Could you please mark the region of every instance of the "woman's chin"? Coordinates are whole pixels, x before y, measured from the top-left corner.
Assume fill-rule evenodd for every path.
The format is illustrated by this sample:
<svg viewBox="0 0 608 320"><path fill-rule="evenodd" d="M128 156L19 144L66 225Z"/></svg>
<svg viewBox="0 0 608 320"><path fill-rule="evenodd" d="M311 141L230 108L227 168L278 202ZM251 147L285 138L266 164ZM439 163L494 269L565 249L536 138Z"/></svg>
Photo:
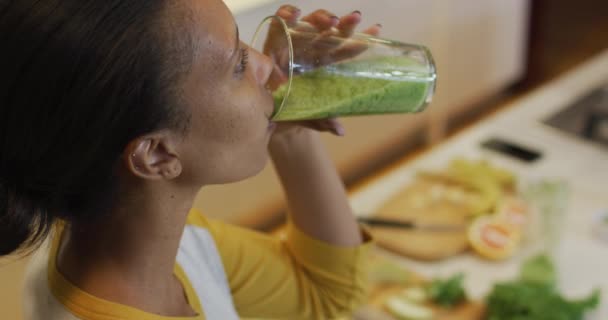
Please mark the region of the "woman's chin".
<svg viewBox="0 0 608 320"><path fill-rule="evenodd" d="M254 170L248 175L242 179L240 180L243 180L254 177L261 173L266 167L267 166L269 161L269 157L266 157L259 167Z"/></svg>
<svg viewBox="0 0 608 320"><path fill-rule="evenodd" d="M236 170L231 171L231 174L223 179L217 184L222 184L233 183L249 179L256 176L262 172L268 164L269 160L269 156L267 154L264 158L257 161L255 166L253 165L249 166L246 168L240 168Z"/></svg>

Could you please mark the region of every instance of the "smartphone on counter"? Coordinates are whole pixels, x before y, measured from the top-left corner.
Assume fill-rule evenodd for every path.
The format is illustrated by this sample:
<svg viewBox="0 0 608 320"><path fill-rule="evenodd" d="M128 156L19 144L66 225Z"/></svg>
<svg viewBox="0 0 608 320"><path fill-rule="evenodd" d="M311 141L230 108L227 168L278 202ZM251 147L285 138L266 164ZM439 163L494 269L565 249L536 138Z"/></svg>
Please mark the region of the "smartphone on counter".
<svg viewBox="0 0 608 320"><path fill-rule="evenodd" d="M542 157L542 153L540 151L514 143L498 137L493 137L481 143L482 148L494 151L513 158L526 162L533 162L538 160Z"/></svg>

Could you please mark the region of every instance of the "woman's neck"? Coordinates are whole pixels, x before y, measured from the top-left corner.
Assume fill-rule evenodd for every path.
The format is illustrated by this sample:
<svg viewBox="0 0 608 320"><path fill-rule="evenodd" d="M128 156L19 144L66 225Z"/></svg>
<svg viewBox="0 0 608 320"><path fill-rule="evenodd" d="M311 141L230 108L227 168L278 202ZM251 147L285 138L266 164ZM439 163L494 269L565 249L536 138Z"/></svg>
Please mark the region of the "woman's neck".
<svg viewBox="0 0 608 320"><path fill-rule="evenodd" d="M136 197L126 197L121 206L112 211L102 223L85 225L79 224L67 226L63 234L57 257L57 269L71 282L83 290L100 298L135 307L148 312L170 316L194 315L192 309L187 305L183 288L174 274L175 262L179 244L185 223L194 195L185 196L168 190L161 192L154 191L138 189Z"/></svg>

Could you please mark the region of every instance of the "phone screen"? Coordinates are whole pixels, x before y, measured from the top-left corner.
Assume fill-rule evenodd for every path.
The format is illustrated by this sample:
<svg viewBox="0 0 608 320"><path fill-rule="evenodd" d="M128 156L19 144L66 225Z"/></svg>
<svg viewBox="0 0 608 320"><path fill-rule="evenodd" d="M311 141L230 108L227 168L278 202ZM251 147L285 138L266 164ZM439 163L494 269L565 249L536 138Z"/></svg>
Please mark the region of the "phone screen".
<svg viewBox="0 0 608 320"><path fill-rule="evenodd" d="M495 151L508 156L527 162L533 162L541 158L542 155L540 151L534 150L530 148L521 146L503 139L497 138L492 138L483 142L482 142L481 146L484 148Z"/></svg>

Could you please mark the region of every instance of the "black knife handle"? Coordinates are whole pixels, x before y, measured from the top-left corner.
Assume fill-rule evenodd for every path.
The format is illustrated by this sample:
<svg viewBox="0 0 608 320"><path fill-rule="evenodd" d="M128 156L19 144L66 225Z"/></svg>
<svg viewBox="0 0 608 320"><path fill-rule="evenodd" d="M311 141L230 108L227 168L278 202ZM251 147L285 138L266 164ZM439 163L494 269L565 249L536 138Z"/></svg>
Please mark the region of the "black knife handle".
<svg viewBox="0 0 608 320"><path fill-rule="evenodd" d="M379 218L359 217L358 220L360 222L371 226L382 227L396 228L407 229L411 229L415 228L415 224L410 221L402 221L385 219Z"/></svg>

